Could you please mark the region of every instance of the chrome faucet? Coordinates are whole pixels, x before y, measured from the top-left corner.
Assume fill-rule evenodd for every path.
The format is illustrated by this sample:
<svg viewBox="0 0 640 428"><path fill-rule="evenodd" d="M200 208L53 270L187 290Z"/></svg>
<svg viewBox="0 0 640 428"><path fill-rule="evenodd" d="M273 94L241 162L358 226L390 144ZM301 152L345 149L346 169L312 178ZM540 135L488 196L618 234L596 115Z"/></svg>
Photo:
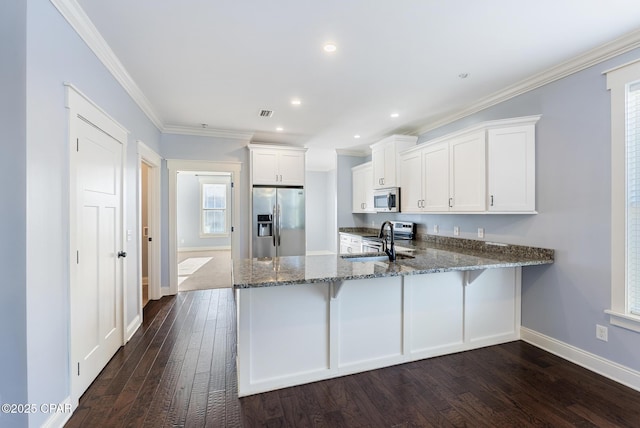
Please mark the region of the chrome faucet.
<svg viewBox="0 0 640 428"><path fill-rule="evenodd" d="M389 261L393 262L396 260L396 256L394 240L394 227L392 221L386 221L382 223L378 238L383 239L383 244L384 252L388 255ZM390 245L387 242L387 240L384 235L384 229L387 224L389 225Z"/></svg>

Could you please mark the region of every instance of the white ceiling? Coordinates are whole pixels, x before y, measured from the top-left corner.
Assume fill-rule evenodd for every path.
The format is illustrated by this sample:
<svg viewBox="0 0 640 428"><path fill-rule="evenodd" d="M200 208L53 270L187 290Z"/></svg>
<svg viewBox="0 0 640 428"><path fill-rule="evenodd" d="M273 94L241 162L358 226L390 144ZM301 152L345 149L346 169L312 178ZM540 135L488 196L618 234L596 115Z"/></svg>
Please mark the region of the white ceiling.
<svg viewBox="0 0 640 428"><path fill-rule="evenodd" d="M211 129L254 132L253 141L277 142L304 145L314 150L364 147L391 133L414 133L443 118L501 90L640 28L640 0L549 0L527 1L499 0L279 0L265 1L243 0L77 0L150 103L163 126L184 126L198 130L204 122ZM327 40L337 44L337 51L330 55L322 50ZM260 109L275 110L272 118L257 117ZM300 98L301 106L290 105L293 98ZM467 79L457 77L462 73L470 73ZM400 117L389 117L395 111Z"/></svg>

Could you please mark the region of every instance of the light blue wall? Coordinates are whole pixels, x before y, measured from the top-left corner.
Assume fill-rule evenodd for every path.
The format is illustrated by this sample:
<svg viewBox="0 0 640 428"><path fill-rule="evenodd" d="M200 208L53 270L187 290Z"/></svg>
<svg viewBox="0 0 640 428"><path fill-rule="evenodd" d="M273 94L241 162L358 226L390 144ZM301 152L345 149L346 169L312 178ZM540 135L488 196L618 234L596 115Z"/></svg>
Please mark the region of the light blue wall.
<svg viewBox="0 0 640 428"><path fill-rule="evenodd" d="M69 270L69 211L69 164L68 121L63 82L70 82L122 125L130 131L125 169L125 226L135 232L136 222L136 183L137 169L136 140L143 140L151 149L159 150L159 132L48 0L27 0L26 92L27 210L26 224L27 286L28 403L60 403L69 396ZM134 240L124 244L129 256L125 271L126 291L125 324L129 323L135 315L138 303L137 233L133 233ZM38 413L29 416L30 426L40 426L49 415Z"/></svg>
<svg viewBox="0 0 640 428"><path fill-rule="evenodd" d="M378 214L357 216L358 224L364 225L373 220L379 225L386 217L418 222L421 226L438 224L443 234L452 235L453 226L458 225L466 237L474 237L478 227L484 227L489 240L551 248L556 249L556 264L546 267L530 267L523 269L522 323L525 327L636 370L640 370L639 334L609 324L608 317L603 311L610 308L611 243L611 211L610 100L603 71L640 57L640 50L635 50L502 103L446 126L420 136L419 143L482 121L537 114L543 114L536 128L536 181L537 215L406 215L386 216ZM603 342L595 339L595 324L609 326L609 342Z"/></svg>
<svg viewBox="0 0 640 428"><path fill-rule="evenodd" d="M178 174L177 185L177 221L178 249L185 248L208 247L229 247L231 243L230 235L226 237L218 238L200 238L200 184L199 177L193 174ZM230 176L220 176L217 181L221 183L230 183Z"/></svg>
<svg viewBox="0 0 640 428"><path fill-rule="evenodd" d="M0 128L3 134L0 150L0 179L3 184L0 188L0 235L2 239L0 246L0 270L3 274L0 303L0 347L0 403L28 403L27 378L26 304L27 295L26 284L26 125L26 53L27 17L26 2L1 2L0 10L0 92L2 99L0 106ZM10 414L0 413L0 426L24 426L27 422L27 414Z"/></svg>
<svg viewBox="0 0 640 428"><path fill-rule="evenodd" d="M351 168L366 162L368 158L364 157L343 155L337 155L336 187L337 197L337 227L352 227L360 225L359 220L363 216L359 214L352 214L352 177Z"/></svg>
<svg viewBox="0 0 640 428"><path fill-rule="evenodd" d="M335 189L335 170L329 171L307 171L305 179L306 207L306 247L307 251L335 251L335 201L333 189Z"/></svg>

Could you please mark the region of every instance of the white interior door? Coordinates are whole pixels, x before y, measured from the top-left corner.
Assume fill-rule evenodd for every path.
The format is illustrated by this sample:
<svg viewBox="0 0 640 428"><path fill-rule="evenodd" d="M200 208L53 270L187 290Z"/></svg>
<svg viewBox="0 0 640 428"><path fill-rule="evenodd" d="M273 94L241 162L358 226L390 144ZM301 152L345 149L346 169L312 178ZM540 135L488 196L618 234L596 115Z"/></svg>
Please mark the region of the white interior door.
<svg viewBox="0 0 640 428"><path fill-rule="evenodd" d="M96 127L78 118L76 122L77 150L75 154L76 211L75 217L77 255L76 280L72 281L71 296L72 388L75 396L79 398L123 343L122 304L123 258L118 255L122 248L122 171L123 145L118 141Z"/></svg>

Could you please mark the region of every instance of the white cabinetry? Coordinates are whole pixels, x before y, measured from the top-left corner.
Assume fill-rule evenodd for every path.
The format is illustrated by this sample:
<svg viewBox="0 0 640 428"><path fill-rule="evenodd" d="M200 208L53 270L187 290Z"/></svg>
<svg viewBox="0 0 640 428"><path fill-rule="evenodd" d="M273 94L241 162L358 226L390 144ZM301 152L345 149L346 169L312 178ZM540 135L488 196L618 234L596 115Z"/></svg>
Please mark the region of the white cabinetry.
<svg viewBox="0 0 640 428"><path fill-rule="evenodd" d="M449 142L449 183L450 187L449 196L449 205L450 211L463 212L480 212L486 210L485 141L485 132L481 131L459 137Z"/></svg>
<svg viewBox="0 0 640 428"><path fill-rule="evenodd" d="M375 212L373 202L373 188L372 184L373 178L373 170L371 161L366 163L352 168L352 213L364 213Z"/></svg>
<svg viewBox="0 0 640 428"><path fill-rule="evenodd" d="M317 283L236 289L238 315L238 394L242 396L447 354L520 339L520 317L521 268L500 268L465 272L456 271L421 275L396 276ZM352 268L362 269L361 275L373 275L379 268L372 264L370 271L365 265Z"/></svg>
<svg viewBox="0 0 640 428"><path fill-rule="evenodd" d="M454 140L427 145L419 150L412 150L401 155L401 188L402 192L401 205L402 212L479 212L485 210L485 178L484 133L476 133L472 135L466 135Z"/></svg>
<svg viewBox="0 0 640 428"><path fill-rule="evenodd" d="M449 147L448 143L441 143L427 146L423 151L423 160L422 164L423 176L423 192L424 192L422 204L423 211L430 212L441 212L449 210L450 193L449 184Z"/></svg>
<svg viewBox="0 0 640 428"><path fill-rule="evenodd" d="M252 185L281 185L304 186L305 172L305 153L306 149L302 148L261 145L250 144L249 147L251 155L251 163Z"/></svg>
<svg viewBox="0 0 640 428"><path fill-rule="evenodd" d="M345 233L340 233L340 254L353 254L362 253L362 238L358 236Z"/></svg>
<svg viewBox="0 0 640 428"><path fill-rule="evenodd" d="M496 129L490 129L488 133L487 152L488 210L494 212L535 212L535 124Z"/></svg>
<svg viewBox="0 0 640 428"><path fill-rule="evenodd" d="M373 180L373 188L376 189L398 186L398 181L396 177L399 157L397 153L414 145L418 137L401 135L393 135L382 140L370 146L372 150Z"/></svg>
<svg viewBox="0 0 640 428"><path fill-rule="evenodd" d="M399 181L401 189L401 211L408 213L439 212L472 213L535 213L535 124L541 116L531 116L483 123L474 127L424 143L399 154Z"/></svg>

